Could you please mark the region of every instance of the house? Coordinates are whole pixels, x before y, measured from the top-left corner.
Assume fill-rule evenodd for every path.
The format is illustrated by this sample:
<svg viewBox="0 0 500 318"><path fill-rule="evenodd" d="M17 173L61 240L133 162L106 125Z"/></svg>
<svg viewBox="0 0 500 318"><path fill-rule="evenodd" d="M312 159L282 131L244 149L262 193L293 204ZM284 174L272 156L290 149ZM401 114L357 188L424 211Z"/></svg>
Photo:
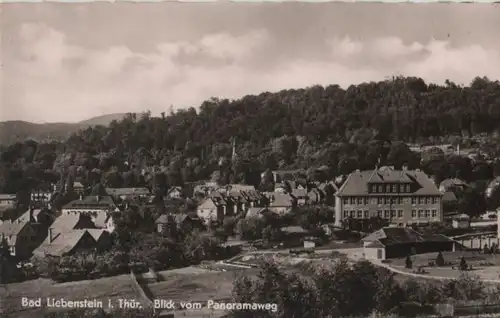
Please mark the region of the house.
<svg viewBox="0 0 500 318"><path fill-rule="evenodd" d="M5 239L9 247L10 254L15 257L23 259L30 256L31 253L36 246L36 233L32 226L29 222L23 221L21 220L19 221L7 221L3 222L0 226L0 241Z"/></svg>
<svg viewBox="0 0 500 318"><path fill-rule="evenodd" d="M454 178L450 179L446 179L440 183L439 187L439 191L443 193L447 192L460 193L467 189L468 185L463 181L457 178Z"/></svg>
<svg viewBox="0 0 500 318"><path fill-rule="evenodd" d="M283 227L280 229L283 234L284 237L283 242L285 247L294 247L299 246L303 244L306 237L310 236L310 232L300 226L286 226L288 227Z"/></svg>
<svg viewBox="0 0 500 318"><path fill-rule="evenodd" d="M439 234L425 235L419 233L407 227L385 227L373 233L362 239L365 258L372 259L383 260L393 258L401 258L410 255L449 251L454 251L456 247L456 242L448 237Z"/></svg>
<svg viewBox="0 0 500 318"><path fill-rule="evenodd" d="M311 204L318 204L324 201L325 197L325 193L321 190L318 188L312 188L308 193L308 202Z"/></svg>
<svg viewBox="0 0 500 318"><path fill-rule="evenodd" d="M87 196L87 197L72 201L66 205L62 209L62 214L87 214L96 217L100 214L107 214L111 212L116 212L120 211L110 196Z"/></svg>
<svg viewBox="0 0 500 318"><path fill-rule="evenodd" d="M350 218L359 219L366 219L374 217L380 217L387 220L391 223L401 225L435 222L443 222L442 194L431 179L423 172L419 170L396 170L392 167L364 171L356 171L351 173L335 195L335 226L341 226L343 220Z"/></svg>
<svg viewBox="0 0 500 318"><path fill-rule="evenodd" d="M469 228L470 226L471 221L469 216L465 214L461 214L454 217L453 216L452 223L452 227L455 228Z"/></svg>
<svg viewBox="0 0 500 318"><path fill-rule="evenodd" d="M301 189L293 189L291 195L296 199L297 205L304 205L308 202L309 198L307 190L303 188L299 188Z"/></svg>
<svg viewBox="0 0 500 318"><path fill-rule="evenodd" d="M283 215L288 213L292 211L292 209L296 207L297 203L295 198L289 194L281 193L275 193L270 196L269 201L270 201L269 206L269 210L270 210L279 215Z"/></svg>
<svg viewBox="0 0 500 318"><path fill-rule="evenodd" d="M33 253L35 256L42 257L50 256L59 257L70 255L80 251L93 250L97 248L97 242L87 230L83 229L79 229L75 230L71 230L53 235L50 234L46 241L39 246Z"/></svg>
<svg viewBox="0 0 500 318"><path fill-rule="evenodd" d="M197 208L197 215L203 222L207 223L211 221L222 221L225 216L227 212L227 202L220 196L210 196L202 201Z"/></svg>
<svg viewBox="0 0 500 318"><path fill-rule="evenodd" d="M38 207L48 207L51 201L56 188L54 184L49 185L43 184L36 188L31 191L30 196L30 203Z"/></svg>
<svg viewBox="0 0 500 318"><path fill-rule="evenodd" d="M172 187L168 192L167 194L167 198L172 199L179 199L183 197L184 196L183 193L182 188L178 186L174 187Z"/></svg>
<svg viewBox="0 0 500 318"><path fill-rule="evenodd" d="M14 194L0 194L0 210L11 209L9 208L14 208L17 202L17 196Z"/></svg>
<svg viewBox="0 0 500 318"><path fill-rule="evenodd" d="M150 190L144 187L138 187L136 188L106 188L106 193L110 196L114 198L119 198L122 200L127 201L141 199L149 199L152 195Z"/></svg>
<svg viewBox="0 0 500 318"><path fill-rule="evenodd" d="M91 218L89 215L81 214L67 214L65 215L61 215L57 218L54 221L49 227L48 231L48 235L47 240L51 236L53 237L60 233L78 229L92 229L96 228L95 224L93 223Z"/></svg>
<svg viewBox="0 0 500 318"><path fill-rule="evenodd" d="M201 230L203 228L201 220L196 217L191 216L186 214L172 214L168 215L164 214L159 217L156 221L157 228L157 232L160 233L166 228L164 227L174 224L178 230L190 231L197 228Z"/></svg>
<svg viewBox="0 0 500 318"><path fill-rule="evenodd" d="M287 185L284 183L276 183L274 188L274 192L281 193L286 193L288 192Z"/></svg>

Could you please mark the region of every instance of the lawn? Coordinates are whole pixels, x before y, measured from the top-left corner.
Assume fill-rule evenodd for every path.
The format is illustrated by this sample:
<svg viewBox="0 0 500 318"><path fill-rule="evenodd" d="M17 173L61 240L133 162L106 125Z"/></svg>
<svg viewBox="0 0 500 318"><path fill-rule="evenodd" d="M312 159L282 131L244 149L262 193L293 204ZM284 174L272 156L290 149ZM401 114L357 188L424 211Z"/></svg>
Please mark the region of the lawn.
<svg viewBox="0 0 500 318"><path fill-rule="evenodd" d="M117 304L117 298L140 299L133 286L129 275L122 275L120 276L112 277L86 281L71 282L56 284L49 280L45 279L40 279L18 283L9 284L5 285L5 291L0 291L3 295L3 307L4 311L17 317L39 317L46 309L37 309L23 308L21 305L21 298L26 297L32 299L42 297L42 303L46 297L62 298L66 300L74 300L95 299L102 300L104 304L104 309L107 309L108 299Z"/></svg>
<svg viewBox="0 0 500 318"><path fill-rule="evenodd" d="M234 281L238 274L242 274L251 276L257 274L259 269L247 269L249 270L218 272L213 272L193 274L173 274L168 276L167 280L155 283L151 283L147 285L154 297L169 300L176 302L185 301L205 301L209 299L221 299L230 298Z"/></svg>

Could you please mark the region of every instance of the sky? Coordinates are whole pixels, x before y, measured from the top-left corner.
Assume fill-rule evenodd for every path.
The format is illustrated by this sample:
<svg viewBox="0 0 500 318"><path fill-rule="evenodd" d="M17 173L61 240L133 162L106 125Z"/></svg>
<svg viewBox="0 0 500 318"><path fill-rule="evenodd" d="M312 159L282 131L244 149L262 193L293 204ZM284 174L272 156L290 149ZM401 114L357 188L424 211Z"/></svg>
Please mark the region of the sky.
<svg viewBox="0 0 500 318"><path fill-rule="evenodd" d="M250 94L316 85L338 84L343 87L363 82L383 80L392 76L418 76L430 82L441 83L448 79L461 84L469 84L475 76L486 76L494 80L500 78L500 7L486 4L396 4L362 3L167 3L90 3L74 4L52 3L13 3L0 5L0 120L23 120L35 122L75 122L103 114L150 111L155 115L174 109L196 107L209 97L237 98Z"/></svg>

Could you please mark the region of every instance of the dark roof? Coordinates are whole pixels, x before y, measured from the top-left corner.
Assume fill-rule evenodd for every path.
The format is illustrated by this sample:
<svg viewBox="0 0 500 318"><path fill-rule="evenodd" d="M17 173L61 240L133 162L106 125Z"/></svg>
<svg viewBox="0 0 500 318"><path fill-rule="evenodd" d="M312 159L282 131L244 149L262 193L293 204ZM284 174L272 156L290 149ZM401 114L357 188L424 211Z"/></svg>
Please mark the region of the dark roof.
<svg viewBox="0 0 500 318"><path fill-rule="evenodd" d="M443 193L443 197L442 198L443 202L452 202L457 201L457 198L455 194L454 193L450 191L447 191Z"/></svg>
<svg viewBox="0 0 500 318"><path fill-rule="evenodd" d="M361 240L364 242L378 242L386 246L391 245L411 243L426 242L437 242L452 241L451 239L443 235L438 234L426 235L421 234L408 227L386 227L372 233L366 237Z"/></svg>
<svg viewBox="0 0 500 318"><path fill-rule="evenodd" d="M87 208L92 209L107 209L116 207L114 202L111 196L88 196L82 199L72 201L63 207L63 209L83 209Z"/></svg>
<svg viewBox="0 0 500 318"><path fill-rule="evenodd" d="M388 169L383 171L378 170L358 171L351 173L339 190L336 195L341 196L347 196L368 195L368 183L373 182L389 183L396 182L407 183L409 182L418 185L418 189L411 193L415 195L441 195L441 193L430 178L423 172L419 170L396 170ZM381 195L379 192L377 195Z"/></svg>
<svg viewBox="0 0 500 318"><path fill-rule="evenodd" d="M87 235L91 237L95 241L94 237L86 230L72 230L60 234L56 237L55 237L54 241L50 243L46 242L42 243L34 252L35 255L41 255L62 256L72 251L81 240Z"/></svg>
<svg viewBox="0 0 500 318"><path fill-rule="evenodd" d="M440 187L442 187L446 189L449 189L450 187L457 186L467 186L467 184L463 181L457 178L453 178L451 179L446 179L440 183Z"/></svg>
<svg viewBox="0 0 500 318"><path fill-rule="evenodd" d="M150 190L144 187L140 187L138 188L107 188L105 189L107 194L113 196L128 196L128 195L132 196L137 195L135 196L142 195L149 195L151 194Z"/></svg>

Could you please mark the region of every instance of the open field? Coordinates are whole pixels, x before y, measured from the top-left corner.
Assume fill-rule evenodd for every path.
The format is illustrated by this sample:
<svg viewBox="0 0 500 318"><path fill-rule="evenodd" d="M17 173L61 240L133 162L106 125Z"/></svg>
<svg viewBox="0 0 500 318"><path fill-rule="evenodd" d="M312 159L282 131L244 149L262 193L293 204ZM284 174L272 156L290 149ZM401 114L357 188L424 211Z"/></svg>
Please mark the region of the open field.
<svg viewBox="0 0 500 318"><path fill-rule="evenodd" d="M5 285L5 289L0 291L3 295L3 302L2 306L6 314L10 314L14 317L38 317L47 309L37 309L23 308L21 305L21 298L26 297L32 299L42 297L42 302L48 297L60 299L71 300L98 299L103 301L104 309L107 309L108 299L111 299L112 303L117 303L117 299L134 299L139 300L139 296L135 290L129 275L122 275L118 276L86 281L71 282L56 284L49 280L45 279L41 279Z"/></svg>

